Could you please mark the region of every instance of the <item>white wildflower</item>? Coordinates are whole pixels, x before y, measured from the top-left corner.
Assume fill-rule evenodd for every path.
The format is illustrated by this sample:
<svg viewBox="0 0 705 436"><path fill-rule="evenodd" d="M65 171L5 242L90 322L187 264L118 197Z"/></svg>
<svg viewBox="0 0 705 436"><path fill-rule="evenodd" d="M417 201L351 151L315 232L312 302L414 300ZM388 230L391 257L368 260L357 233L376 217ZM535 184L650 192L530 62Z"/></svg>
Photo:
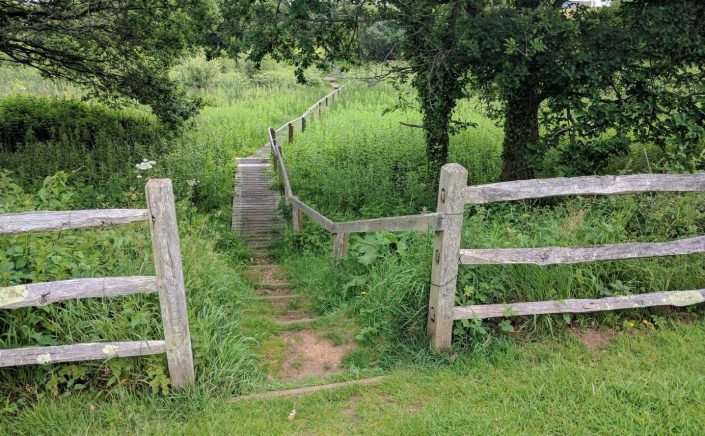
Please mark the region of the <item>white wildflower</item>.
<svg viewBox="0 0 705 436"><path fill-rule="evenodd" d="M195 179L189 179L191 180L186 180L186 184L190 187L194 187L198 185L199 183L199 181Z"/></svg>
<svg viewBox="0 0 705 436"><path fill-rule="evenodd" d="M136 177L139 179L143 178L142 177L142 175L138 174Z"/></svg>
<svg viewBox="0 0 705 436"><path fill-rule="evenodd" d="M156 166L156 161L152 160L144 159L141 163L135 164L135 168L139 170L147 170L152 169L155 164Z"/></svg>

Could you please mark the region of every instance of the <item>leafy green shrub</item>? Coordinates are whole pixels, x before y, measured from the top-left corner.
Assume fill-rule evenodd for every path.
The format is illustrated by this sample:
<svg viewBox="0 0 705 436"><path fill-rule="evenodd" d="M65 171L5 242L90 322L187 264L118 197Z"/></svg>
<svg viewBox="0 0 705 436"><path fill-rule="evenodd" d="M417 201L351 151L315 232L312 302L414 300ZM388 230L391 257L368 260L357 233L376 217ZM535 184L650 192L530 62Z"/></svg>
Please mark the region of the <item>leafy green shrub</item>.
<svg viewBox="0 0 705 436"><path fill-rule="evenodd" d="M119 111L78 101L24 96L16 96L0 100L0 167L12 168L22 185L36 188L39 181L58 171L76 171L73 179L90 185L103 186L108 193L112 189L118 192L126 190L129 185L125 183L125 174L144 158L150 158L164 152L166 148L163 131L152 117L140 114L135 111Z"/></svg>

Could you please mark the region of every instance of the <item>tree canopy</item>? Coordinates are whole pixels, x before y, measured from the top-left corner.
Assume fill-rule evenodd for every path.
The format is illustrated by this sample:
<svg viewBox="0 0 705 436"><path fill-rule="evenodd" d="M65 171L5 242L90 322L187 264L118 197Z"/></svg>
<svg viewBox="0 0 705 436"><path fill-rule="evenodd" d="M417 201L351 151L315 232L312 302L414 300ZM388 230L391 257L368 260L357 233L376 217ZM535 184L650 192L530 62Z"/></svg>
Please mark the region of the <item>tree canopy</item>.
<svg viewBox="0 0 705 436"><path fill-rule="evenodd" d="M703 77L705 70L705 41L703 21L705 5L693 0L623 0L618 7L563 9L559 0L477 0L417 1L383 0L371 3L364 0L292 0L288 2L255 2L253 7L231 7L231 14L226 13L217 34L222 46L237 52L246 50L255 61L268 54L296 65L300 75L305 67L339 61L359 61L359 35L374 23L387 22L400 31L399 56L403 62L390 68L390 74L402 81L409 81L417 91L426 137L432 179L448 157L449 132L472 124L472 120L452 120L457 100L474 96L492 102L505 132L503 179L533 178L548 150L556 150L565 173L591 173L601 170L609 156L626 153L632 141L649 141L662 145L675 140L687 148L704 138Z"/></svg>
<svg viewBox="0 0 705 436"><path fill-rule="evenodd" d="M156 115L168 123L176 124L193 114L199 108L199 103L187 97L168 77L168 71L186 47L199 41L204 29L214 26L219 16L216 5L206 0L46 0L38 1L0 0L0 63L14 63L36 68L46 77L63 79L88 87L92 95L111 100L129 98L150 106Z"/></svg>

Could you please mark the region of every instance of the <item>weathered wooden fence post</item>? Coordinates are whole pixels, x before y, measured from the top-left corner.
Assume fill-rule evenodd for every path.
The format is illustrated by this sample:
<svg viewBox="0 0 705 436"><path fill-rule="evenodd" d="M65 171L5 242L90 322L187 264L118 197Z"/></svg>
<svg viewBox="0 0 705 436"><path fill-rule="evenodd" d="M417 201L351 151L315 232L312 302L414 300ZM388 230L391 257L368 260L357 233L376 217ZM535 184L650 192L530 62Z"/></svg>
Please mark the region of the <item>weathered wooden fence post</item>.
<svg viewBox="0 0 705 436"><path fill-rule="evenodd" d="M301 121L301 131L302 133L305 132L306 128L306 120L305 116L302 116Z"/></svg>
<svg viewBox="0 0 705 436"><path fill-rule="evenodd" d="M329 105L329 99L327 95L325 98L325 106L328 107Z"/></svg>
<svg viewBox="0 0 705 436"><path fill-rule="evenodd" d="M346 233L335 233L333 249L333 257L337 259L347 257L348 253L348 243L350 234Z"/></svg>
<svg viewBox="0 0 705 436"><path fill-rule="evenodd" d="M318 116L320 120L322 113L322 106L320 100L318 103Z"/></svg>
<svg viewBox="0 0 705 436"><path fill-rule="evenodd" d="M279 185L283 185L282 175L278 163L277 155L279 152L279 150L276 139L276 131L270 127L269 129L269 133L271 140L272 155L272 159L274 164L274 170L276 174Z"/></svg>
<svg viewBox="0 0 705 436"><path fill-rule="evenodd" d="M453 321L453 310L455 305L456 285L459 262L459 254L464 216L463 217L465 202L463 196L463 191L467 183L467 170L459 164L445 164L441 169L437 207L437 211L444 214L443 223L443 230L435 232L430 293L428 321L428 331L430 335L432 349L440 350L451 346Z"/></svg>
<svg viewBox="0 0 705 436"><path fill-rule="evenodd" d="M168 365L172 385L177 388L194 384L194 371L181 255L172 184L170 179L151 179L145 186L147 206L151 216L150 227L156 275L157 288L159 296Z"/></svg>
<svg viewBox="0 0 705 436"><path fill-rule="evenodd" d="M294 205L292 209L292 225L294 232L298 232L302 230L303 228L303 214L301 210L296 206Z"/></svg>
<svg viewBox="0 0 705 436"><path fill-rule="evenodd" d="M294 128L293 123L289 122L288 125L288 141L289 143L293 142L294 138Z"/></svg>

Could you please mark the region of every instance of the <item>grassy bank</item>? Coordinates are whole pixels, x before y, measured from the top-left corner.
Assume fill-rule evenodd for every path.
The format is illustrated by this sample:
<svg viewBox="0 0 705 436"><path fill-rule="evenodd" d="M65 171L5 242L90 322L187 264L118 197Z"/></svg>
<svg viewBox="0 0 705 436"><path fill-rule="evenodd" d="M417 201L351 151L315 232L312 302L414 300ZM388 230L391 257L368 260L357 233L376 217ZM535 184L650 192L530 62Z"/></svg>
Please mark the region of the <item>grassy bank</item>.
<svg viewBox="0 0 705 436"><path fill-rule="evenodd" d="M699 323L618 335L610 345L590 351L571 334L534 344L516 345L506 340L491 344L483 351L471 355L461 354L454 363L430 368L410 368L396 372L378 386L355 387L293 399L229 402L227 398L214 398L194 393L166 398L140 395L123 397L75 395L57 400L44 399L5 428L6 432L41 434L69 433L142 434L311 434L426 434L449 433L518 434L700 434L705 401L705 364L700 357L705 350L705 324Z"/></svg>

